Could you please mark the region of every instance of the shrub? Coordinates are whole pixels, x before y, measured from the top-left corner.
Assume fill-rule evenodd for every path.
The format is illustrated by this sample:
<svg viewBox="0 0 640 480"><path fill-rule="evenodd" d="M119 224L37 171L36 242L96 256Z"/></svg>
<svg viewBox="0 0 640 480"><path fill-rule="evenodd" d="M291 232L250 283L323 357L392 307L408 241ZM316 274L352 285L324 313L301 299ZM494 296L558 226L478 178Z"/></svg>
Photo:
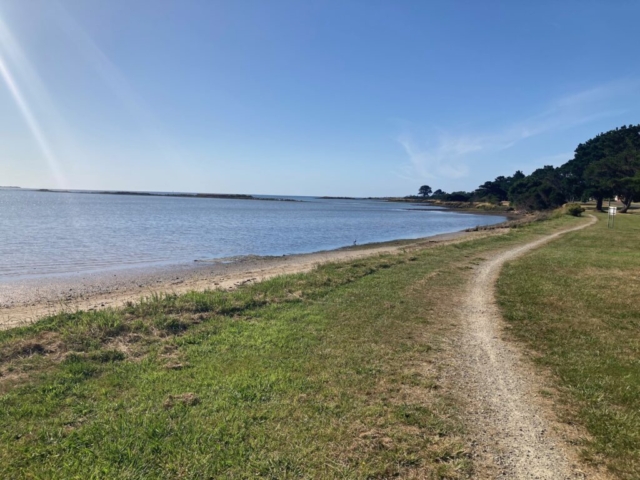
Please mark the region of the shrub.
<svg viewBox="0 0 640 480"><path fill-rule="evenodd" d="M570 203L565 206L565 211L567 215L569 215L577 217L581 216L582 214L585 210L579 203Z"/></svg>

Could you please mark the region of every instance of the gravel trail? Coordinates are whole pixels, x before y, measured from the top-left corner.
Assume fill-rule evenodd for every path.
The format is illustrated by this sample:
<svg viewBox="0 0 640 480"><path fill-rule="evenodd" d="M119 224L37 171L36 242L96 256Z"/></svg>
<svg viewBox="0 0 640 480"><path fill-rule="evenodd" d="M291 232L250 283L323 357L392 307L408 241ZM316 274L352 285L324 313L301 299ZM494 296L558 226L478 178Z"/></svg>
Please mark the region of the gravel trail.
<svg viewBox="0 0 640 480"><path fill-rule="evenodd" d="M495 284L501 269L504 264L564 234L593 225L598 220L591 215L589 222L505 251L498 252L477 267L465 293L465 299L460 307L463 324L463 333L457 346L462 381L470 399L470 424L475 431L478 443L474 449L489 467L490 477L517 479L556 479L599 478L580 469L575 453L560 437L545 410L536 399L539 395L540 385L533 376L529 365L523 362L517 346L501 338L503 321L495 300Z"/></svg>

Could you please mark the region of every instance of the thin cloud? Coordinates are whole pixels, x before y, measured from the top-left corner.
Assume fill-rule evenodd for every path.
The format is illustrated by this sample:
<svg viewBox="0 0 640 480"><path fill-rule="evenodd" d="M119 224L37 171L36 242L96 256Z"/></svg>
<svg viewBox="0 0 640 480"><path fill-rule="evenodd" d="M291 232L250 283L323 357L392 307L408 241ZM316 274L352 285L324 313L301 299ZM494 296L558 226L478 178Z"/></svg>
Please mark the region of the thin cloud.
<svg viewBox="0 0 640 480"><path fill-rule="evenodd" d="M614 95L635 90L640 86L640 82L627 78L612 81L612 82L579 92L575 94L566 96L556 101L556 106L560 107L577 106L579 107L601 101L607 101Z"/></svg>
<svg viewBox="0 0 640 480"><path fill-rule="evenodd" d="M623 114L625 110L606 108L612 98L638 90L640 85L637 81L621 80L569 95L556 100L540 113L515 123L496 132L486 132L455 135L440 132L432 138L419 137L408 131L400 135L396 139L406 153L408 160L395 175L414 180L416 177L426 179L458 179L468 176L470 171L469 164L480 153L489 153L502 151L510 148L523 140L550 132L564 130L602 118Z"/></svg>
<svg viewBox="0 0 640 480"><path fill-rule="evenodd" d="M461 164L457 165L447 160L453 157L459 157L482 149L482 146L464 138L443 140L439 144L437 148L433 149L421 149L411 136L408 135L398 136L397 140L403 148L408 156L410 161L410 165L404 167L403 172L405 177L414 178L416 173L423 178L433 179L442 177L451 178L460 178L466 176L468 172L468 168Z"/></svg>

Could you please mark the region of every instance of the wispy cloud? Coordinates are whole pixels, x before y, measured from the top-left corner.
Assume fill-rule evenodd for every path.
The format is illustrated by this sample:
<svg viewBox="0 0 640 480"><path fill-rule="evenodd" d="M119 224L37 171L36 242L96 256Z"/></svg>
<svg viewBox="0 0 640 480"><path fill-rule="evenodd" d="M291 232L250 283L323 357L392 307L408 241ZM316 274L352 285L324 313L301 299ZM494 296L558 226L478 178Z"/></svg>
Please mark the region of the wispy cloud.
<svg viewBox="0 0 640 480"><path fill-rule="evenodd" d="M467 154L483 149L482 145L473 139L459 138L441 138L435 148L422 148L410 134L403 134L396 139L402 146L409 158L410 163L403 166L401 176L405 178L413 179L417 175L422 178L429 179L442 178L458 178L466 176L468 172L467 166L458 162L449 161L455 158L462 158Z"/></svg>
<svg viewBox="0 0 640 480"><path fill-rule="evenodd" d="M396 173L400 178L415 180L416 177L426 179L458 179L468 176L470 171L470 163L482 153L495 153L512 147L523 140L549 132L564 130L602 118L622 114L624 110L610 108L610 99L639 90L640 83L636 81L620 80L562 97L550 103L547 108L535 115L494 131L469 132L461 134L453 134L441 131L432 136L419 136L407 129L395 138L408 156L408 160ZM572 155L567 155L565 159L570 159Z"/></svg>

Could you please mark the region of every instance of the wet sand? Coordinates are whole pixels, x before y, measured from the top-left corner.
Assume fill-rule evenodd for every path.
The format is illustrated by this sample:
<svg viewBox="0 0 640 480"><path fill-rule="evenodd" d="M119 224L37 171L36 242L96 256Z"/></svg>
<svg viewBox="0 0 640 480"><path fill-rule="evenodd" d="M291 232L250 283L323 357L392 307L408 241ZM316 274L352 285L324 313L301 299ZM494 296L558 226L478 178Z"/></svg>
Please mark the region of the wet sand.
<svg viewBox="0 0 640 480"><path fill-rule="evenodd" d="M393 253L409 249L425 248L462 241L467 239L503 233L506 229L488 231L461 232L439 235L416 240L404 240L305 254L271 257L250 256L204 261L172 266L142 268L29 278L0 282L0 329L7 329L31 323L43 317L64 311L91 310L121 306L130 301L135 301L155 293L183 293L194 290L219 289L231 290L247 283L258 282L275 276L309 271L318 265L326 262L345 261L375 255Z"/></svg>

